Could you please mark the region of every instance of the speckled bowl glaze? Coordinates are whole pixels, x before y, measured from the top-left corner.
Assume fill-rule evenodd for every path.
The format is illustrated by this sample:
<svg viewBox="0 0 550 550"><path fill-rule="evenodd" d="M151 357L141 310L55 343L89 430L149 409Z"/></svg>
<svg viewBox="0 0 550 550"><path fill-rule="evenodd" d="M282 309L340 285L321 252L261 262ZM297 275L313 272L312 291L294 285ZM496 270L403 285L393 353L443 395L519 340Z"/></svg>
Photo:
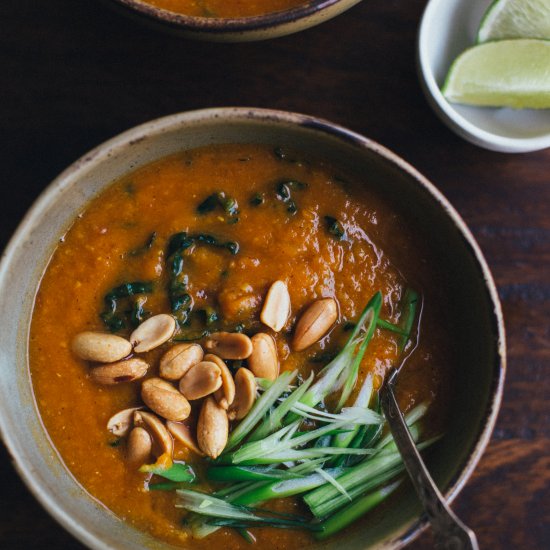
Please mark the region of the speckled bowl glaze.
<svg viewBox="0 0 550 550"><path fill-rule="evenodd" d="M34 400L27 356L30 322L34 300L42 274L59 240L90 201L116 179L130 171L170 154L205 145L221 143L251 143L280 144L319 156L334 165L344 166L392 201L394 207L430 244L439 260L438 270L450 286L453 312L460 327L456 335L459 366L454 376L450 423L446 434L428 455L428 466L439 486L451 502L467 481L488 443L500 405L505 368L504 331L499 301L491 275L477 244L461 218L439 191L410 165L380 145L348 130L325 121L303 115L258 109L222 108L178 114L150 122L128 131L101 145L77 161L51 183L24 218L5 251L0 266L0 432L22 478L39 501L68 531L91 548L124 550L168 548L165 544L121 521L86 492L69 473L45 432ZM330 549L401 548L423 529L420 507L412 490L408 490L390 507L381 512L369 528L351 527L344 534L315 547Z"/></svg>
<svg viewBox="0 0 550 550"><path fill-rule="evenodd" d="M237 18L218 18L189 16L179 14L163 9L158 8L140 0L108 0L130 14L146 20L155 27L173 32L192 39L220 42L237 42L256 41L274 38L294 33L319 24L336 16L360 2L362 0L316 0L304 1L303 5L291 9L257 16Z"/></svg>

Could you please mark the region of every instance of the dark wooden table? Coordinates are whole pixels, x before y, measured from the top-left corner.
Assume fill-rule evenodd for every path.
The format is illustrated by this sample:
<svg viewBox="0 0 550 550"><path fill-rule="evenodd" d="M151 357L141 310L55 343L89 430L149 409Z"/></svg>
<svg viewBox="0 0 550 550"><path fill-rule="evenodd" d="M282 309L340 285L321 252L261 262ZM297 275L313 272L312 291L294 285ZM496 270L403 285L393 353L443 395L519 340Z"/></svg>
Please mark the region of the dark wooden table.
<svg viewBox="0 0 550 550"><path fill-rule="evenodd" d="M54 176L90 148L134 125L170 113L204 107L238 105L278 108L325 117L359 132L393 149L435 182L465 218L484 251L495 276L503 304L508 334L509 366L503 405L493 439L475 474L453 507L477 533L482 548L538 549L550 548L550 219L550 151L510 156L479 149L459 139L438 121L423 98L415 72L415 37L425 0L367 0L329 23L290 37L262 43L223 45L192 42L149 30L113 12L97 0L1 0L0 7L0 124L2 129L0 203L0 239L3 247L27 208ZM0 548L70 548L83 548L42 510L15 474L6 451L0 449ZM410 546L418 550L433 547L429 532Z"/></svg>

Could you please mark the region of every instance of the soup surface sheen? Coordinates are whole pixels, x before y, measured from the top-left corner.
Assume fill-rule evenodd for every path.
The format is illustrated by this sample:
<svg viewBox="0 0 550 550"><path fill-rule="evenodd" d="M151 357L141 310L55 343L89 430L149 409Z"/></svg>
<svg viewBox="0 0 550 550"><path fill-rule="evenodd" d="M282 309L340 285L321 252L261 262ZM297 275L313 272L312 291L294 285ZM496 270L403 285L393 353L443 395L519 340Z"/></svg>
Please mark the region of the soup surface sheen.
<svg viewBox="0 0 550 550"><path fill-rule="evenodd" d="M235 18L255 16L286 10L305 4L306 0L143 0L149 4L173 12L185 15L204 17L223 18Z"/></svg>
<svg viewBox="0 0 550 550"><path fill-rule="evenodd" d="M401 217L363 181L358 181L323 162L262 145L221 145L188 151L143 167L116 182L90 203L61 240L52 257L37 294L30 335L30 367L36 399L46 429L70 471L90 493L121 518L167 542L197 548L250 548L249 544L233 531L222 529L202 541L192 541L181 524L184 513L174 507L175 497L171 492L145 490L145 475L126 464L123 444L105 429L108 419L119 410L140 405L140 382L98 387L89 377L90 366L70 353L70 341L83 330L106 330L98 314L104 309L104 297L111 288L129 281L154 281L155 291L147 297L144 308L153 314L170 312L167 294L166 246L170 237L177 232L207 233L239 244L238 254L210 247L195 247L185 259L189 290L196 311L210 305L220 313L222 329L242 323L248 335L264 330L258 318L266 291L275 279L287 282L293 311L284 329L275 335L282 371L298 368L304 377L326 364L321 355L339 350L347 338L346 322L355 321L370 298L380 289L384 296L381 317L393 323L400 322L399 303L408 285L423 295L422 319L416 347L400 376L398 396L404 411L423 401L431 402L428 420L431 433L443 429L451 366L450 329L444 290L433 267L436 263ZM290 350L290 339L297 316L312 300L330 296L338 301L339 319L333 330L318 343L299 353ZM361 365L360 381L371 371L379 388L384 374L398 355L395 334L377 329ZM260 548L300 548L312 542L308 534L268 528L253 530ZM238 214L231 216L219 208L200 214L196 208L211 194L221 191L238 202ZM281 181L305 182L306 187L290 187L292 203L276 194ZM158 360L166 346L144 354L152 366L147 376L158 376ZM325 216L335 217L346 231L343 240L330 233ZM301 506L298 500L288 499L274 504L280 509L295 511ZM175 459L193 461L195 456L176 443Z"/></svg>

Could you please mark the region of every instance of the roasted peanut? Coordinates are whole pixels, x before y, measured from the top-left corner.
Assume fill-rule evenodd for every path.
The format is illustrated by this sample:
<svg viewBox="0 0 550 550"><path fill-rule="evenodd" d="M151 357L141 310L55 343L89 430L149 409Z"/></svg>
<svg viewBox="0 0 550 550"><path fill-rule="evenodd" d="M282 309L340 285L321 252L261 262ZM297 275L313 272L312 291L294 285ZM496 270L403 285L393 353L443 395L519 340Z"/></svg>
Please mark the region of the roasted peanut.
<svg viewBox="0 0 550 550"><path fill-rule="evenodd" d="M134 330L130 336L130 341L133 346L135 352L139 353L146 352L163 344L171 338L176 328L176 324L175 320L171 315L165 314L160 314L149 318L142 323Z"/></svg>
<svg viewBox="0 0 550 550"><path fill-rule="evenodd" d="M169 380L178 380L182 378L191 367L202 361L204 353L200 345L193 343L185 343L176 345L168 350L161 358L159 371L162 378Z"/></svg>
<svg viewBox="0 0 550 550"><path fill-rule="evenodd" d="M141 396L145 404L154 412L165 419L175 421L180 421L186 419L189 415L191 411L190 405L186 398L173 386L160 378L150 378L142 383L141 392Z"/></svg>
<svg viewBox="0 0 550 550"><path fill-rule="evenodd" d="M217 332L208 337L204 345L205 349L217 355L223 359L239 360L248 358L252 352L253 348L249 337L241 333Z"/></svg>
<svg viewBox="0 0 550 550"><path fill-rule="evenodd" d="M115 385L121 383L134 381L143 377L146 373L149 367L148 363L141 359L136 358L126 360L95 367L91 370L90 375L92 379L97 383L105 385Z"/></svg>
<svg viewBox="0 0 550 550"><path fill-rule="evenodd" d="M153 441L153 452L157 457L164 455L171 458L173 454L173 448L174 444L171 436L167 429L159 418L152 413L141 411L136 411L134 414L134 425L137 427L141 427L147 430Z"/></svg>
<svg viewBox="0 0 550 550"><path fill-rule="evenodd" d="M131 429L133 424L133 418L134 412L141 409L143 407L135 407L122 410L117 413L110 418L107 424L107 428L109 432L116 436L121 437L126 436Z"/></svg>
<svg viewBox="0 0 550 550"><path fill-rule="evenodd" d="M239 420L245 417L253 406L256 399L257 384L254 376L252 372L245 368L240 368L235 375L235 398L233 403L229 409L228 415L231 420Z"/></svg>
<svg viewBox="0 0 550 550"><path fill-rule="evenodd" d="M276 332L279 332L285 325L290 315L291 304L287 286L284 282L279 280L274 282L269 289L265 298L260 317L261 321Z"/></svg>
<svg viewBox="0 0 550 550"><path fill-rule="evenodd" d="M332 298L325 298L315 301L307 307L300 317L296 325L292 342L292 346L295 351L302 351L318 341L327 334L338 318L338 311L336 301Z"/></svg>
<svg viewBox="0 0 550 550"><path fill-rule="evenodd" d="M208 397L203 403L200 413L197 428L197 438L200 449L207 455L212 458L216 458L221 454L227 443L228 437L228 418L225 410L219 406L212 397Z"/></svg>
<svg viewBox="0 0 550 550"><path fill-rule="evenodd" d="M222 386L215 392L214 396L219 405L223 408L227 410L233 401L235 396L235 384L231 372L223 360L219 357L213 354L208 354L203 358L207 361L215 363L220 369L222 382Z"/></svg>
<svg viewBox="0 0 550 550"><path fill-rule="evenodd" d="M199 455L203 456L204 453L200 450L193 435L190 427L184 424L176 422L166 421L166 426L168 430L172 435L174 439L180 442L189 449Z"/></svg>
<svg viewBox="0 0 550 550"><path fill-rule="evenodd" d="M247 360L249 368L256 377L263 378L270 380L274 380L278 377L279 371L279 364L276 345L272 336L265 333L256 333L251 339L253 346L253 352Z"/></svg>
<svg viewBox="0 0 550 550"><path fill-rule="evenodd" d="M199 399L208 395L219 389L222 384L221 370L215 363L208 361L203 361L192 367L180 381L179 386L179 390L187 399L192 400Z"/></svg>
<svg viewBox="0 0 550 550"><path fill-rule="evenodd" d="M71 342L71 349L79 358L90 361L105 363L109 363L121 360L132 352L132 345L128 340L116 335L89 331L85 331L76 335Z"/></svg>
<svg viewBox="0 0 550 550"><path fill-rule="evenodd" d="M135 427L130 432L127 443L127 460L131 463L137 465L141 465L148 462L152 451L152 442L150 434L142 427Z"/></svg>

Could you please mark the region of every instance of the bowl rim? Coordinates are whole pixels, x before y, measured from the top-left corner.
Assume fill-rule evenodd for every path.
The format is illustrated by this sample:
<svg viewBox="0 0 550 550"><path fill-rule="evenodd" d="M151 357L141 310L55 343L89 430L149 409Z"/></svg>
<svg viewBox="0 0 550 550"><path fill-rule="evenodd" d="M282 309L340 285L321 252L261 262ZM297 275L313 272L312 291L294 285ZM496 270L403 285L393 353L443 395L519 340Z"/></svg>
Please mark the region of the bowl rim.
<svg viewBox="0 0 550 550"><path fill-rule="evenodd" d="M176 27L182 30L198 32L213 36L220 34L235 33L241 33L253 31L263 31L298 21L307 18L323 11L337 4L343 3L350 0L305 0L303 4L289 9L254 16L229 18L192 16L178 13L151 5L144 0L113 0L117 3L140 14L153 19ZM354 3L361 1L355 0Z"/></svg>
<svg viewBox="0 0 550 550"><path fill-rule="evenodd" d="M101 162L143 140L167 132L180 130L191 124L211 121L241 123L250 121L290 127L301 127L328 138L336 139L344 144L376 155L408 175L419 188L432 198L447 215L456 227L473 257L483 280L490 312L496 353L486 411L473 442L463 463L458 465L457 472L444 493L446 500L450 503L456 498L473 472L490 440L501 404L506 368L505 330L501 307L495 283L486 261L477 243L462 218L441 192L424 176L406 161L388 149L374 141L344 127L321 118L292 112L250 107L220 107L178 113L155 119L132 128L104 142L79 158L54 179L40 194L25 215L6 246L0 261L0 290L8 270L11 259L35 223L51 203L57 201L64 190L74 184L75 178ZM53 517L70 533L90 548L107 549L111 548L94 533L72 519L70 512L59 507L53 495L34 477L32 467L18 458L16 437L12 436L4 423L4 417L0 414L0 435L11 456L16 470L29 490L45 509ZM422 514L405 526L392 542L394 549L401 548L416 538L429 524ZM65 466L68 475L73 475Z"/></svg>
<svg viewBox="0 0 550 550"><path fill-rule="evenodd" d="M461 137L476 145L498 152L517 153L532 152L550 147L550 133L542 136L521 138L515 138L498 135L483 129L471 122L461 115L443 95L435 79L432 68L428 60L428 52L430 45L430 35L433 21L437 21L437 14L440 7L448 2L448 0L429 0L423 12L417 37L417 50L416 54L417 70L422 89L430 105L437 115L447 126Z"/></svg>

